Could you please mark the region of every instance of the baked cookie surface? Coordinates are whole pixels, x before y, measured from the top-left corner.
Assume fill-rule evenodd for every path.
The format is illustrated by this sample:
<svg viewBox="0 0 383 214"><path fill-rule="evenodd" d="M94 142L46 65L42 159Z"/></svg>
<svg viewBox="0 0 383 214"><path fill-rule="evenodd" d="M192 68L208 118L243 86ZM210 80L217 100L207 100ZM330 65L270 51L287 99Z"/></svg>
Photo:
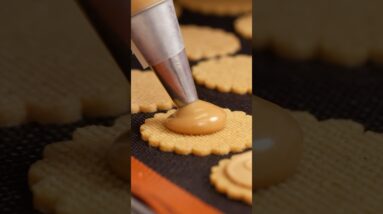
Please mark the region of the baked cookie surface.
<svg viewBox="0 0 383 214"><path fill-rule="evenodd" d="M71 1L59 1L55 2L46 0L35 2L17 0L8 2L0 10L0 38L1 42L0 55L0 126L12 126L31 121L42 123L53 123L57 124L74 122L85 116L99 117L104 116L116 116L127 111L129 107L129 86L124 76L86 19L77 4Z"/></svg>
<svg viewBox="0 0 383 214"><path fill-rule="evenodd" d="M44 213L60 213L64 214L83 213L93 213L97 214L106 213L118 214L122 213L126 213L130 211L130 190L129 183L120 179L113 173L108 165L107 158L107 153L116 138L130 127L130 117L126 116L117 120L113 127L97 126L90 126L78 129L74 132L72 140L50 144L44 150L43 159L35 163L30 167L29 174L29 183L33 196L34 207L38 210Z"/></svg>
<svg viewBox="0 0 383 214"><path fill-rule="evenodd" d="M185 155L193 154L199 156L204 156L212 154L222 155L232 152L239 152L251 147L252 143L251 135L252 117L241 111L231 111L228 109L224 109L226 113L226 126L221 130L212 134L202 135L190 135L178 134L169 130L164 125L164 121L176 110L171 110L165 113L156 113L153 118L146 119L144 124L140 128L141 135L143 140L148 142L149 146L158 147L161 151L168 152L174 152L178 154Z"/></svg>
<svg viewBox="0 0 383 214"><path fill-rule="evenodd" d="M155 112L159 110L169 110L175 105L156 75L153 71L146 71L132 70L131 75L132 86L131 89L132 92L131 97L131 109L132 113L147 112Z"/></svg>
<svg viewBox="0 0 383 214"><path fill-rule="evenodd" d="M182 32L185 45L186 53L189 59L196 61L205 58L209 58L233 54L240 49L240 42L238 38L233 34L220 29L203 26L191 25L185 25L180 27Z"/></svg>
<svg viewBox="0 0 383 214"><path fill-rule="evenodd" d="M216 59L212 59L205 61L200 62L192 68L192 73L195 80L197 84L203 85L208 88L218 90L219 92L228 93L230 92L238 94L251 94L252 90L252 57L247 55L238 55L234 56L229 56L223 57Z"/></svg>
<svg viewBox="0 0 383 214"><path fill-rule="evenodd" d="M358 0L347 2L339 0L332 1L302 0L285 1L281 0L261 0L254 2L254 14L256 14L255 24L254 45L259 48L268 47L272 48L278 54L289 58L300 59L307 59L315 57L319 57L327 61L348 66L353 66L362 64L369 60L379 63L383 63L383 21L383 16L381 10L383 5L382 1L367 0L369 1Z"/></svg>
<svg viewBox="0 0 383 214"><path fill-rule="evenodd" d="M262 213L294 213L298 212L309 213L324 213L333 212L335 208L347 213L379 213L383 211L383 207L380 202L383 194L383 159L382 155L383 149L383 134L363 130L363 126L350 120L331 119L323 121L319 121L309 113L303 112L293 112L292 114L299 123L304 133L304 153L296 174L285 181L268 189L258 190L254 193L254 211Z"/></svg>
<svg viewBox="0 0 383 214"><path fill-rule="evenodd" d="M211 182L215 187L217 191L226 194L230 198L236 200L241 200L250 205L252 204L252 153L253 152L249 151L244 153L232 156L230 159L224 159L219 161L218 165L212 167L210 177Z"/></svg>

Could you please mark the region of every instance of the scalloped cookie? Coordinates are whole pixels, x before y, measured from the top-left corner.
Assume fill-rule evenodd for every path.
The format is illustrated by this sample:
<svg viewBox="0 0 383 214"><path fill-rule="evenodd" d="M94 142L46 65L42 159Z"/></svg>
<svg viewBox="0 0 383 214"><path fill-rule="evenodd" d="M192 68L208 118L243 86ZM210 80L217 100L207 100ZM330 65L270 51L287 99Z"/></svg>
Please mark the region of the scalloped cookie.
<svg viewBox="0 0 383 214"><path fill-rule="evenodd" d="M189 59L196 61L205 58L209 58L226 55L233 54L240 49L240 42L238 38L233 34L217 28L213 28L205 26L185 25L180 27L182 32L185 45L186 53Z"/></svg>
<svg viewBox="0 0 383 214"><path fill-rule="evenodd" d="M249 12L252 10L252 0L211 0L207 1L203 0L179 0L179 3L184 7L192 11L201 13L205 14L209 14L221 16L232 16L239 15L244 13Z"/></svg>
<svg viewBox="0 0 383 214"><path fill-rule="evenodd" d="M210 177L210 181L215 187L217 191L226 194L230 198L236 200L241 200L250 205L252 204L252 150L244 153L232 156L230 159L225 159L221 160L217 166L212 167Z"/></svg>
<svg viewBox="0 0 383 214"><path fill-rule="evenodd" d="M0 55L0 126L10 126L32 121L43 123L69 123L79 120L83 116L115 116L127 111L129 107L129 86L124 76L84 16L77 4L71 1L51 1L47 0L33 1L16 1L6 1L0 9L0 38L1 42Z"/></svg>
<svg viewBox="0 0 383 214"><path fill-rule="evenodd" d="M185 155L193 154L200 156L204 156L212 154L222 155L231 152L240 152L252 146L251 132L252 126L252 116L240 111L231 111L228 109L224 109L227 115L225 127L221 130L212 134L204 135L190 135L178 134L169 130L164 126L164 122L169 116L175 112L175 110L171 110L166 113L156 113L153 118L146 119L144 124L140 128L141 135L143 140L148 142L149 146L158 147L161 151L168 152L174 152L178 154Z"/></svg>
<svg viewBox="0 0 383 214"><path fill-rule="evenodd" d="M130 213L130 186L129 182L119 179L111 170L107 163L107 153L116 138L130 127L130 116L119 118L113 127L97 126L90 126L78 129L74 132L72 140L63 142L54 143L46 146L43 155L43 159L38 161L31 166L29 172L29 185L33 195L33 203L35 208L43 213L58 213L63 214L86 213L103 214L107 213L112 214Z"/></svg>
<svg viewBox="0 0 383 214"><path fill-rule="evenodd" d="M381 10L383 6L383 1L367 0L343 1L339 0L331 1L327 0L323 1L313 0L294 0L290 1L278 0L256 0L254 7L256 16L255 23L254 45L258 48L268 47L274 50L279 55L295 59L307 59L315 57L319 57L327 61L348 66L353 66L362 64L369 60L379 63L383 63L383 14Z"/></svg>
<svg viewBox="0 0 383 214"><path fill-rule="evenodd" d="M132 113L145 112L155 112L159 110L167 110L171 109L174 105L172 100L159 80L156 75L153 71L146 71L132 70L131 75L131 81L132 85L131 90L132 90L131 99L131 109Z"/></svg>
<svg viewBox="0 0 383 214"><path fill-rule="evenodd" d="M236 31L237 32L245 38L247 39L251 39L252 37L252 32L253 28L252 23L252 14L247 14L236 19L234 23L234 27Z"/></svg>
<svg viewBox="0 0 383 214"><path fill-rule="evenodd" d="M383 207L382 202L383 198L383 134L364 130L361 124L348 120L331 119L319 121L307 112L293 112L292 114L300 124L305 137L303 158L295 175L284 182L268 189L258 190L254 193L254 201L253 212L258 213L311 213L315 214L332 213L337 210L342 213L383 213Z"/></svg>
<svg viewBox="0 0 383 214"><path fill-rule="evenodd" d="M210 89L214 89L225 93L232 92L238 94L251 94L252 90L252 57L247 55L237 55L235 56L230 56L224 57L217 59L212 59L205 61L200 62L192 68L192 73L194 78L197 83L206 87Z"/></svg>

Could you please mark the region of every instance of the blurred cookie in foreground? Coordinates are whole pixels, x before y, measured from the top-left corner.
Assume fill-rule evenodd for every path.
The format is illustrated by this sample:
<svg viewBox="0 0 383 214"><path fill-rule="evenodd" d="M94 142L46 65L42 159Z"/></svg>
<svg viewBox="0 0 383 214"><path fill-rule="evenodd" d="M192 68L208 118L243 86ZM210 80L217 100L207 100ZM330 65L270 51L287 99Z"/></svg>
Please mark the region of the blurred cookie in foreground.
<svg viewBox="0 0 383 214"><path fill-rule="evenodd" d="M258 0L254 2L255 26L254 44L256 48L271 48L278 54L288 58L305 60L317 57L321 58L326 61L348 66L354 66L362 64L370 60L377 63L383 63L383 13L380 11L383 6L382 1L366 0L358 0L345 2L340 0L329 1L307 0L294 0L290 1L278 0Z"/></svg>
<svg viewBox="0 0 383 214"><path fill-rule="evenodd" d="M253 30L252 21L252 14L246 14L236 19L234 23L235 30L242 36L247 39L252 39L252 28Z"/></svg>
<svg viewBox="0 0 383 214"><path fill-rule="evenodd" d="M257 190L254 194L254 211L260 213L294 213L298 211L302 213L333 213L335 208L343 213L383 213L383 207L382 202L383 196L383 148L383 134L364 130L361 124L348 120L332 119L319 121L307 112L291 112L302 128L304 136L304 148L303 157L296 173L284 182L270 188Z"/></svg>
<svg viewBox="0 0 383 214"><path fill-rule="evenodd" d="M85 116L97 117L110 116L116 116L127 111L129 107L129 87L126 79L84 16L77 4L71 1L60 1L56 2L44 0L38 2L22 1L22 8L19 1L10 1L0 8L0 38L1 42L0 56L0 126L8 126L17 125L27 122L51 123L58 124L75 122Z"/></svg>
<svg viewBox="0 0 383 214"><path fill-rule="evenodd" d="M116 138L130 127L130 117L123 117L118 119L113 127L95 126L90 126L78 129L74 132L72 140L50 144L44 149L43 158L32 165L29 171L29 185L33 195L33 203L35 208L43 213L59 213L63 214L86 213L102 214L107 213L113 214L128 213L130 210L130 191L130 183L117 177L112 170L107 161L107 154Z"/></svg>

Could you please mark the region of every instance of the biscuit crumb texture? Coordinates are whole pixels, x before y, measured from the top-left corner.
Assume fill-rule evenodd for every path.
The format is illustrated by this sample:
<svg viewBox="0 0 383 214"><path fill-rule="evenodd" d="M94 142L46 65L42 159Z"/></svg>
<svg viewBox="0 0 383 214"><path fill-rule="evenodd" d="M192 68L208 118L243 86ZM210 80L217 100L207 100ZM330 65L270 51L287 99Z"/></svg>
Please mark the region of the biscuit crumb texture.
<svg viewBox="0 0 383 214"><path fill-rule="evenodd" d="M156 75L153 71L146 71L132 70L131 75L132 84L131 91L132 89L131 102L131 109L132 113L147 112L155 112L159 110L169 110L175 105Z"/></svg>
<svg viewBox="0 0 383 214"><path fill-rule="evenodd" d="M253 28L252 23L252 14L247 14L245 15L240 17L235 20L234 25L235 30L242 36L247 39L251 39L252 37L252 32Z"/></svg>
<svg viewBox="0 0 383 214"><path fill-rule="evenodd" d="M185 45L186 53L189 59L196 61L205 58L209 58L226 55L233 54L240 49L240 41L233 33L227 32L223 30L215 28L192 25L185 25L180 27L182 32Z"/></svg>
<svg viewBox="0 0 383 214"><path fill-rule="evenodd" d="M232 156L230 159L224 159L220 161L217 166L213 166L211 170L210 179L211 182L214 186L217 191L225 194L231 199L236 200L240 200L250 205L252 204L252 189L241 185L236 182L228 175L228 165L232 163L237 158L241 158L241 162L236 165L236 171L238 172L237 176L244 173L252 175L252 168L245 168L245 161L251 161L252 157L252 153L253 152L249 151L244 153ZM242 179L244 178L239 178Z"/></svg>
<svg viewBox="0 0 383 214"><path fill-rule="evenodd" d="M202 0L179 0L179 3L184 7L192 11L204 14L220 16L234 16L249 12L252 10L252 0L208 0L210 1Z"/></svg>
<svg viewBox="0 0 383 214"><path fill-rule="evenodd" d="M84 16L77 4L71 1L57 1L41 0L36 2L16 0L6 2L0 9L0 43L0 126L12 126L31 121L43 123L69 123L79 120L83 116L97 117L106 116L116 116L129 110L129 86L124 76Z"/></svg>
<svg viewBox="0 0 383 214"><path fill-rule="evenodd" d="M312 58L320 58L326 61L347 66L356 66L364 63L369 60L378 63L383 63L383 14L381 10L383 6L383 1L367 0L358 0L346 2L339 0L331 1L327 0L323 1L313 0L294 0L290 1L278 0L258 0L254 2L254 13L256 17L254 25L256 28L254 36L254 44L256 48L269 48L274 50L278 54L285 57L295 59L304 60Z"/></svg>
<svg viewBox="0 0 383 214"><path fill-rule="evenodd" d="M247 55L238 55L233 57L229 56L216 59L212 59L205 61L200 62L192 68L192 73L195 80L198 84L203 85L208 88L218 90L219 92L228 93L230 92L238 94L251 94L252 90L252 57Z"/></svg>
<svg viewBox="0 0 383 214"><path fill-rule="evenodd" d="M293 115L300 124L304 134L304 149L303 158L296 174L284 182L263 190L257 190L254 194L254 208L255 213L325 213L383 213L383 208L382 202L383 198L383 134L363 130L363 126L350 120L344 120L332 119L319 121L310 114L301 112L294 112Z"/></svg>
<svg viewBox="0 0 383 214"><path fill-rule="evenodd" d="M107 162L107 152L116 138L130 127L130 117L126 116L117 120L113 127L97 126L90 126L78 129L74 132L72 140L63 142L54 143L46 146L43 155L43 159L38 161L32 165L29 171L29 183L33 196L34 207L42 213L58 213L62 214L85 213L103 214L107 213L114 214L128 213L130 210L130 188L128 183L118 178L109 168Z"/></svg>
<svg viewBox="0 0 383 214"><path fill-rule="evenodd" d="M178 134L167 129L164 125L165 119L175 112L175 110L171 110L166 113L156 113L153 118L146 119L144 124L140 128L141 135L143 140L148 142L149 145L158 148L164 152L174 152L183 155L189 155L191 154L199 156L204 156L212 154L220 155L227 154L231 152L240 152L252 146L251 132L252 124L252 117L241 111L231 111L227 109L224 109L227 115L226 124L225 128L212 134L206 135L188 135Z"/></svg>

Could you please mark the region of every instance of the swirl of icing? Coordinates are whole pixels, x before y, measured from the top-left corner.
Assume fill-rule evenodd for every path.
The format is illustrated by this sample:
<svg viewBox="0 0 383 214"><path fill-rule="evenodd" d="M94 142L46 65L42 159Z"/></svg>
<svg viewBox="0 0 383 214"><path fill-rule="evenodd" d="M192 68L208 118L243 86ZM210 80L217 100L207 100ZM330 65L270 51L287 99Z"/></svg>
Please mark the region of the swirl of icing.
<svg viewBox="0 0 383 214"><path fill-rule="evenodd" d="M228 178L233 182L239 185L249 189L252 189L252 152L250 151L239 155L233 156L230 161L227 165L225 171Z"/></svg>

